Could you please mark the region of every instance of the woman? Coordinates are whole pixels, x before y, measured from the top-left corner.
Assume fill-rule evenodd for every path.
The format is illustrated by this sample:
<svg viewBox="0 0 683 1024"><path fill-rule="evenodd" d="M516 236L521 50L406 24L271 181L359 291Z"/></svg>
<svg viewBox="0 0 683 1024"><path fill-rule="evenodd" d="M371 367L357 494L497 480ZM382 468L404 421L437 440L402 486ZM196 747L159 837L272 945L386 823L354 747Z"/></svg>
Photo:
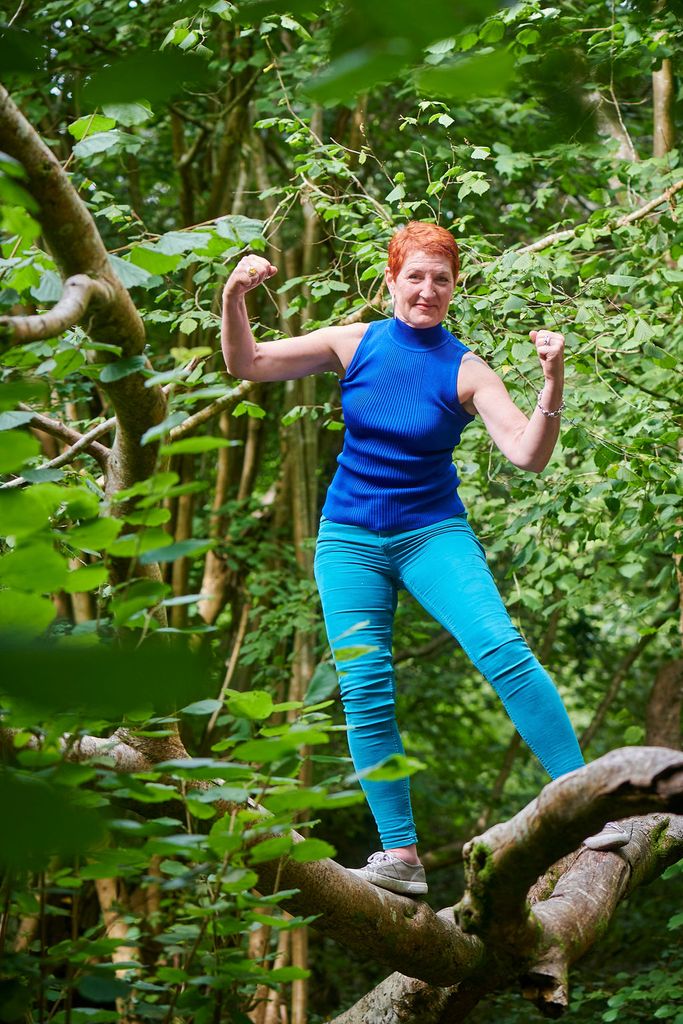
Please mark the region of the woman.
<svg viewBox="0 0 683 1024"><path fill-rule="evenodd" d="M539 473L548 463L558 437L563 387L563 335L546 329L531 332L545 380L530 419L513 403L500 377L478 356L442 326L459 276L459 250L449 231L431 224L411 222L391 238L385 279L395 308L393 319L320 329L301 337L256 344L250 329L244 295L277 272L267 259L252 255L242 258L224 288L222 344L227 368L233 376L256 381L277 381L330 370L340 375L345 429L344 447L323 507L314 567L327 631L338 671L352 759L358 773L403 750L396 723L391 643L398 591L403 587L452 634L499 695L516 728L553 779L585 764L575 734L556 688L510 620L457 491L458 477L451 456L464 428L479 414L496 446L517 467ZM414 896L427 892L424 870L419 860L407 778L389 782L361 780L384 847L354 873L382 887ZM601 834L588 841L598 848L623 844L628 837L611 822ZM362 656L344 661L344 646L367 647Z"/></svg>

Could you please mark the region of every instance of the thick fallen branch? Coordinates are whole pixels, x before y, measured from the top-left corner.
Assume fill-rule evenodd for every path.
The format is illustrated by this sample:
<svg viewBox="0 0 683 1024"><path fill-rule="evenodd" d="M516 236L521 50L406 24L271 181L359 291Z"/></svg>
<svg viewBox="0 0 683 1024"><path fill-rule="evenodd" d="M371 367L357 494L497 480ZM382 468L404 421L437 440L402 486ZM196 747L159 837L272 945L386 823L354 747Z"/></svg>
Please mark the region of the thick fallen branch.
<svg viewBox="0 0 683 1024"><path fill-rule="evenodd" d="M533 907L532 914L543 928L542 951L523 979L523 993L535 1002L544 1015L556 1017L569 1006L569 968L601 938L620 902L636 888L657 878L666 867L683 857L683 816L654 814L648 817L626 820L621 824L632 833L628 846L614 852L597 853L586 848L557 882L551 897Z"/></svg>
<svg viewBox="0 0 683 1024"><path fill-rule="evenodd" d="M464 851L466 870L466 894L458 908L460 921L465 929L487 937L501 917L521 923L529 919L525 899L531 885L554 863L577 848L585 837L599 830L606 820L642 813L683 810L683 753L659 747L627 747L612 751L595 761L548 784L534 801L508 821L495 825L482 836L471 839Z"/></svg>
<svg viewBox="0 0 683 1024"><path fill-rule="evenodd" d="M535 954L528 959L526 969L524 953L512 946L501 959L487 942L480 965L458 985L434 986L399 973L391 975L349 1009L333 1020L333 1024L452 1024L466 1020L472 1010L482 999L496 991L521 985L523 994L534 1001L543 1015L555 1018L562 1014L568 1005L568 968L602 937L619 903L637 887L658 877L667 866L683 857L683 817L675 815L654 815L624 823L632 830L632 839L628 846L617 852L599 852L585 849L564 859L533 888L543 898L531 908L537 931Z"/></svg>

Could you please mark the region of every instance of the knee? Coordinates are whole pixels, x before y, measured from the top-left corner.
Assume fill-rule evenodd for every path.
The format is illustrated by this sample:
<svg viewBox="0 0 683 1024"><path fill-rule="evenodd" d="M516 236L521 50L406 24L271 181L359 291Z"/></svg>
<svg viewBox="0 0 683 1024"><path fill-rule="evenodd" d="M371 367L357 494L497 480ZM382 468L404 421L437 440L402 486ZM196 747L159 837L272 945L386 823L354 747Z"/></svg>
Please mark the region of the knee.
<svg viewBox="0 0 683 1024"><path fill-rule="evenodd" d="M341 671L339 677L341 701L347 718L367 723L394 717L395 693L395 680L391 664L376 662L367 665L360 671L361 665L352 667L353 663L349 663L349 668Z"/></svg>
<svg viewBox="0 0 683 1024"><path fill-rule="evenodd" d="M509 630L489 635L483 638L479 645L475 662L482 673L491 683L505 677L509 678L528 671L531 668L541 667L525 640L510 624Z"/></svg>

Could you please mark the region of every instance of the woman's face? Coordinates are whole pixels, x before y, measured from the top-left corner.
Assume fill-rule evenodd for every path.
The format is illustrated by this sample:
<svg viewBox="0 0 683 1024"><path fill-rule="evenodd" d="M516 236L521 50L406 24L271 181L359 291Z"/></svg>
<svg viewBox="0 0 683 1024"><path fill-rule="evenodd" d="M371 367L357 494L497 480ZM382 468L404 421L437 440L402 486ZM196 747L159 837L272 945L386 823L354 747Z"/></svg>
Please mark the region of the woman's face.
<svg viewBox="0 0 683 1024"><path fill-rule="evenodd" d="M393 298L395 316L414 328L428 328L438 324L445 318L455 287L455 283L450 262L446 257L416 249L408 253L398 274L394 277L388 268L385 272L386 281Z"/></svg>

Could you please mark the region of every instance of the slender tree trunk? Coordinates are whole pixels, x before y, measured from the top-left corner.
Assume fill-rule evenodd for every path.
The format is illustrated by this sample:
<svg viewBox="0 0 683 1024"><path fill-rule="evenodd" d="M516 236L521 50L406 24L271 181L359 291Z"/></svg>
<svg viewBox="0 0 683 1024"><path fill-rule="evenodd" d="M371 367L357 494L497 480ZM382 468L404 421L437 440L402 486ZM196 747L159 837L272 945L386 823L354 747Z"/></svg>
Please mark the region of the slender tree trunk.
<svg viewBox="0 0 683 1024"><path fill-rule="evenodd" d="M177 543L191 538L194 506L194 492L182 494L178 497L176 528L174 538ZM176 558L172 563L172 581L173 593L175 597L182 596L188 592L188 584L190 560L186 557ZM195 456L191 454L181 455L181 483L188 483L194 479L195 468L194 463ZM188 604L180 604L172 606L171 613L171 625L175 628L185 628L187 621Z"/></svg>

